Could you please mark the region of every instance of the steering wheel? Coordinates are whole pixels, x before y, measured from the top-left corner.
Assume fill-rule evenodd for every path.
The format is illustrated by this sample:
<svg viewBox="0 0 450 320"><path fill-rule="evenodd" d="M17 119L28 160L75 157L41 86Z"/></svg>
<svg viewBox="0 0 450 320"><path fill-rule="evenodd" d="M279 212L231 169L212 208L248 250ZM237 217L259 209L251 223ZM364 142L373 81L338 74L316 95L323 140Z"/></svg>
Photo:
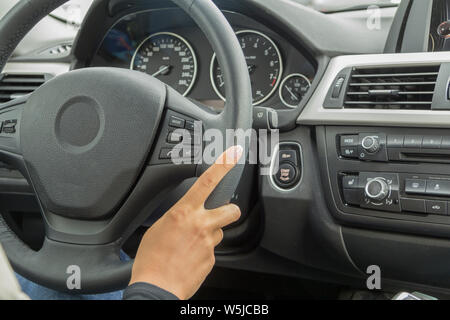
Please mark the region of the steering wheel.
<svg viewBox="0 0 450 320"><path fill-rule="evenodd" d="M76 293L100 293L124 288L130 279L132 262L120 261L119 254L122 244L148 217L154 208L153 200L185 179L198 176L207 168L206 164L177 164L160 159L160 148L166 141L170 124L200 121L204 130L215 128L224 133L226 129L249 129L252 125L252 102L250 81L244 56L233 30L221 12L211 0L171 0L192 18L204 33L212 46L226 75L225 82L227 101L224 111L219 114L201 108L160 81L141 72L112 68L89 68L68 72L52 79L28 96L0 105L0 121L4 124L0 136L0 160L13 165L25 176L35 193L45 225L45 237L42 248L34 252L14 233L0 215L0 240L15 270L28 279L44 286L61 291L69 291L67 280L73 266L79 267L81 287ZM20 41L37 22L68 0L21 0L0 22L0 72ZM231 199L241 177L244 165L238 165L219 185L208 200L206 206L212 208L225 204ZM205 147L206 143L202 143L200 149Z"/></svg>

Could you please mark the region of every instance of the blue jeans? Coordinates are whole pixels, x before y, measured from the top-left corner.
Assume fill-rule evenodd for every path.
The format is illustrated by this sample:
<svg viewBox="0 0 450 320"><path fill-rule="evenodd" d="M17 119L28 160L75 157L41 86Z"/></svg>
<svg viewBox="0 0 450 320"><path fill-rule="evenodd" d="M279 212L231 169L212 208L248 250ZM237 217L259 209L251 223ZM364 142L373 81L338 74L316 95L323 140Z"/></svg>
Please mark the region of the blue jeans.
<svg viewBox="0 0 450 320"><path fill-rule="evenodd" d="M21 287L23 292L27 294L32 300L122 300L123 290L108 293L87 295L85 294L75 294L65 293L53 290L35 283L27 279L16 273L16 276ZM120 255L121 260L126 261L131 259L121 250Z"/></svg>

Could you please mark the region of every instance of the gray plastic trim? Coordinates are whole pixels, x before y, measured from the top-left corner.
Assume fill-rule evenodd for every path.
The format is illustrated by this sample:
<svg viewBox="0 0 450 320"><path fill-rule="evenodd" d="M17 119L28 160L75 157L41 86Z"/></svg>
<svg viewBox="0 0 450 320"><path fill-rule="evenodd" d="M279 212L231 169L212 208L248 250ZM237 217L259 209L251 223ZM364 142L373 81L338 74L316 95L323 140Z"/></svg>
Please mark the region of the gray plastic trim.
<svg viewBox="0 0 450 320"><path fill-rule="evenodd" d="M298 118L296 123L304 125L355 125L407 126L414 127L450 127L450 111L404 110L383 110L353 109L325 109L323 105L327 94L337 75L345 68L358 67L369 67L410 66L429 65L450 62L450 55L446 52L441 52L427 53L420 53L384 54L364 55L352 55L336 57L331 60L325 73L321 81L313 95Z"/></svg>

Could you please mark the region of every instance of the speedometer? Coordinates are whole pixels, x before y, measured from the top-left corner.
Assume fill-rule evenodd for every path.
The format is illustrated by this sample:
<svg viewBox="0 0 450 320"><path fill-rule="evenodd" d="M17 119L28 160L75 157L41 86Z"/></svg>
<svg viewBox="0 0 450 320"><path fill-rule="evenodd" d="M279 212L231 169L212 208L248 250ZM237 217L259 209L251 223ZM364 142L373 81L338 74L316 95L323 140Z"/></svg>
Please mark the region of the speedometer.
<svg viewBox="0 0 450 320"><path fill-rule="evenodd" d="M176 90L181 94L185 96L189 93L193 86L197 75L197 61L195 53L191 45L182 37L176 34L168 32L161 32L152 35L147 38L139 45L134 54L131 63L131 69L143 72L153 76L159 79Z"/></svg>
<svg viewBox="0 0 450 320"><path fill-rule="evenodd" d="M253 104L258 105L270 98L276 90L281 78L283 70L282 58L279 50L275 43L267 36L260 32L252 30L243 30L236 33L245 56L252 85ZM210 67L210 74L212 86L219 97L224 101L226 96L224 83L224 76L214 53Z"/></svg>

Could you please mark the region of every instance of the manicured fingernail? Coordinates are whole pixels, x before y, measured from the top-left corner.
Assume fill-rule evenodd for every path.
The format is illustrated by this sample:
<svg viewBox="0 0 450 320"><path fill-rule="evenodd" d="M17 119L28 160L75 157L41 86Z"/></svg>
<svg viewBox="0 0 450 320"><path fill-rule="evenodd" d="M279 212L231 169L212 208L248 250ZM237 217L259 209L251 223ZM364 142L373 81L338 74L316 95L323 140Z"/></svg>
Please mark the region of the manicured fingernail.
<svg viewBox="0 0 450 320"><path fill-rule="evenodd" d="M228 164L229 163L237 163L241 157L243 153L243 149L242 146L238 145L231 147L226 151L226 156Z"/></svg>

